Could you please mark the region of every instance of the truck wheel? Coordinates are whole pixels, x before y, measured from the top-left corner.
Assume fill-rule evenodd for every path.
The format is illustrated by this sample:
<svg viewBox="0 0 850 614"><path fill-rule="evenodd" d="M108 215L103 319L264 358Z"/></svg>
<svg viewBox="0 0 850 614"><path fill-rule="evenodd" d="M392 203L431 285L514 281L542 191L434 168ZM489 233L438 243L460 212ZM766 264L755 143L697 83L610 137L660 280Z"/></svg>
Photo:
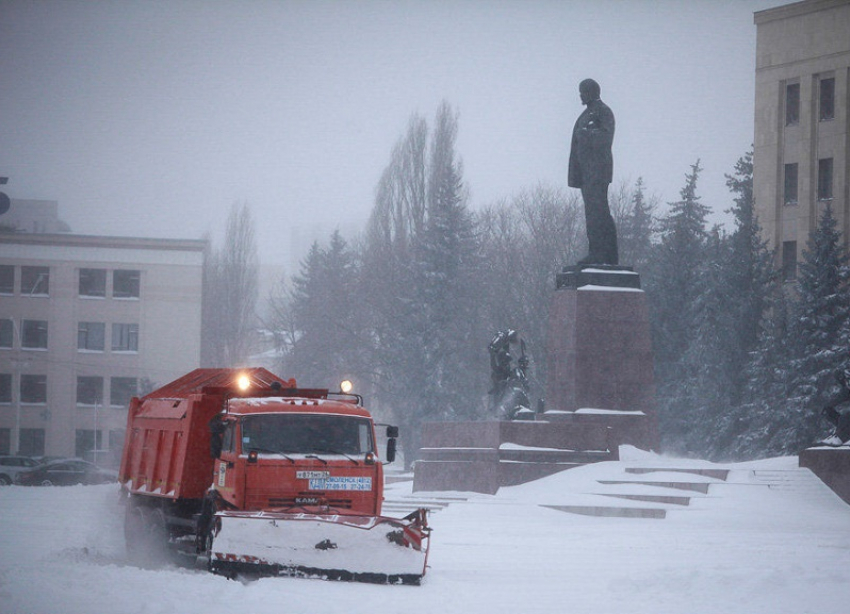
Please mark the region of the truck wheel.
<svg viewBox="0 0 850 614"><path fill-rule="evenodd" d="M11 485L12 483L11 479L7 476L5 474L1 474L3 475L0 475L0 486L4 486Z"/></svg>

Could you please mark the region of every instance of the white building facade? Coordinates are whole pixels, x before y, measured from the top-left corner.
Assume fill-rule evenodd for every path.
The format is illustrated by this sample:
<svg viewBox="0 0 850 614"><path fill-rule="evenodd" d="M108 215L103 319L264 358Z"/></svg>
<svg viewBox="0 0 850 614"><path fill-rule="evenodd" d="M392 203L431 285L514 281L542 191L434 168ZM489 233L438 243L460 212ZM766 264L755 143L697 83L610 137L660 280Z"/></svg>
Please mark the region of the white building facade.
<svg viewBox="0 0 850 614"><path fill-rule="evenodd" d="M0 234L0 454L17 453L26 455L91 456L96 449L100 464L112 464L121 451L129 398L177 378L200 365L202 285L206 241L104 237L64 234L11 234Z"/></svg>
<svg viewBox="0 0 850 614"><path fill-rule="evenodd" d="M785 280L795 279L798 259L826 206L830 205L846 241L850 236L850 203L848 189L850 170L850 116L848 112L850 64L850 0L807 0L755 13L754 20L757 27L754 166L754 193L758 217L771 248L776 248Z"/></svg>

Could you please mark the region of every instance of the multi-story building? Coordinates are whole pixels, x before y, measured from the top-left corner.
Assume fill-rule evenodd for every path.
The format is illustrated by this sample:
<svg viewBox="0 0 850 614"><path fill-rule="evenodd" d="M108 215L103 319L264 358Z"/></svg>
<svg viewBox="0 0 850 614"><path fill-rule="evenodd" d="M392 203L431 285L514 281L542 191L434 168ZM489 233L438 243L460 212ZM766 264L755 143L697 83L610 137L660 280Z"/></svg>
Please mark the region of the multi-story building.
<svg viewBox="0 0 850 614"><path fill-rule="evenodd" d="M785 279L795 278L798 259L825 208L831 206L845 240L850 238L850 202L848 190L850 171L850 116L848 112L850 64L850 0L807 0L754 13L757 34L755 104L754 193L759 220L772 248L776 248Z"/></svg>
<svg viewBox="0 0 850 614"><path fill-rule="evenodd" d="M127 238L58 234L0 233L0 452L33 455L91 456L91 450L121 450L129 398L171 380L200 365L202 280L206 241ZM110 455L98 460L108 464Z"/></svg>
<svg viewBox="0 0 850 614"><path fill-rule="evenodd" d="M61 233L70 232L70 226L60 218L58 212L59 206L58 201L29 199L10 199L8 210L0 214L0 226L17 232L36 233Z"/></svg>

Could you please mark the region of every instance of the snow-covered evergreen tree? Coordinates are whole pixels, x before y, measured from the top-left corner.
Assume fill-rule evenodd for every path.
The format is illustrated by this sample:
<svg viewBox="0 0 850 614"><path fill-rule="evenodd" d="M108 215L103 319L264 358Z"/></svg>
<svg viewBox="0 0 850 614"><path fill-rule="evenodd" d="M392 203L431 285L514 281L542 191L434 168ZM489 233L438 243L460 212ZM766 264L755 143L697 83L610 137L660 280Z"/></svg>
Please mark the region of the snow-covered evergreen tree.
<svg viewBox="0 0 850 614"><path fill-rule="evenodd" d="M710 209L701 203L697 190L699 174L702 169L697 161L686 176L686 182L680 193L680 200L670 204L670 211L660 221L661 240L653 251L653 260L645 279L648 298L650 302L656 370L659 428L664 446L680 440L685 430L689 428L687 410L688 396L682 385L686 381L683 359L694 337L694 317L696 300L703 290L701 271L705 261L708 232L705 222Z"/></svg>
<svg viewBox="0 0 850 614"><path fill-rule="evenodd" d="M794 381L792 396L797 412L787 417L789 434L787 440L781 443L785 450L795 452L814 441L824 431L825 425L819 418L819 412L826 403L835 384L835 372L847 363L848 347L844 345L850 312L850 271L846 254L831 206L828 202L820 218L818 226L808 242L799 267L799 296L796 306L793 331L798 342L798 352L791 364Z"/></svg>
<svg viewBox="0 0 850 614"><path fill-rule="evenodd" d="M286 300L278 310L278 324L275 328L279 331L291 326L292 332L282 372L297 379L300 385L307 387L333 387L343 379L354 379L361 392L368 381L367 351L370 341L359 299L360 273L357 255L348 245L339 232L335 231L331 236L327 248L314 243L302 263L300 273L292 278L292 288ZM291 318L291 324L282 321Z"/></svg>
<svg viewBox="0 0 850 614"><path fill-rule="evenodd" d="M656 206L655 200L646 198L643 178L638 178L631 193L629 205L626 213L618 223L618 240L620 256L620 262L628 266L632 266L638 273L645 271L651 256L655 226L654 213Z"/></svg>

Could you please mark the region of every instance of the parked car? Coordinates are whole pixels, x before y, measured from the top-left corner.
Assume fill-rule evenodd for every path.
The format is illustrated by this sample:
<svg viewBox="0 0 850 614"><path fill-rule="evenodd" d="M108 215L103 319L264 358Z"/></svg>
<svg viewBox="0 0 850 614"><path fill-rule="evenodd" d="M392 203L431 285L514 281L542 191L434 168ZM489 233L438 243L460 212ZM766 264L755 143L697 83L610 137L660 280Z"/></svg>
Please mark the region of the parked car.
<svg viewBox="0 0 850 614"><path fill-rule="evenodd" d="M22 485L36 486L69 485L84 484L88 485L108 483L117 481L117 471L103 469L89 462L79 459L64 459L43 464L26 471L18 473L16 483Z"/></svg>
<svg viewBox="0 0 850 614"><path fill-rule="evenodd" d="M46 455L42 456L35 456L32 458L40 464L45 464L52 461L59 460L63 460L67 458L66 456L49 456Z"/></svg>
<svg viewBox="0 0 850 614"><path fill-rule="evenodd" d="M0 456L0 486L9 485L13 483L16 477L20 472L28 470L39 465L38 461L32 458L25 456Z"/></svg>

